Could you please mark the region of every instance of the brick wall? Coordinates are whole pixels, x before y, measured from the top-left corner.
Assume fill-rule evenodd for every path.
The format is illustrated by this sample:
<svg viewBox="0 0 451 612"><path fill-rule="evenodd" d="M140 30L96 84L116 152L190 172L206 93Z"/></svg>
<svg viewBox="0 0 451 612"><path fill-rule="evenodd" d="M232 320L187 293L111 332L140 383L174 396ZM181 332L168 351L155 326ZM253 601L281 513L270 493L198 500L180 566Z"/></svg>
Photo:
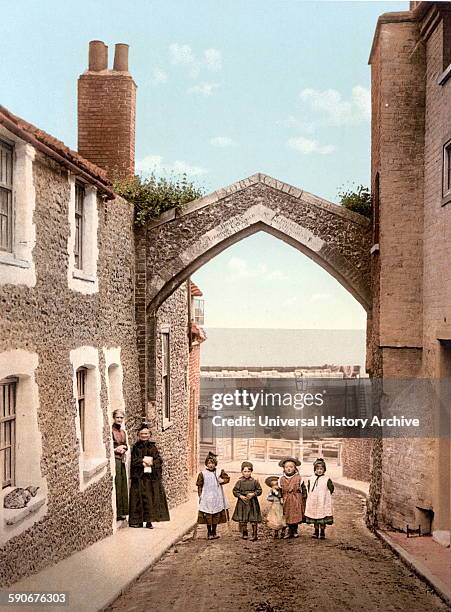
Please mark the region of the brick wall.
<svg viewBox="0 0 451 612"><path fill-rule="evenodd" d="M424 48L419 43L419 28L416 22L382 24L379 35L379 98L378 102L379 124L379 149L374 158L379 158L380 178L380 305L379 328L380 346L422 347L422 245L423 223L423 156L424 152L425 62Z"/></svg>
<svg viewBox="0 0 451 612"><path fill-rule="evenodd" d="M200 366L201 346L199 342L195 342L189 355L189 424L188 447L188 473L192 476L197 472L199 457L198 415L198 409L200 398Z"/></svg>
<svg viewBox="0 0 451 612"><path fill-rule="evenodd" d="M344 477L367 482L370 480L370 459L372 444L372 440L363 439L350 439L352 438L343 440L342 460Z"/></svg>
<svg viewBox="0 0 451 612"><path fill-rule="evenodd" d="M441 348L438 338L438 328L448 325L451 315L451 258L448 247L451 237L451 214L441 197L443 144L451 135L450 81L440 85L437 81L450 60L451 4L416 3L415 13L387 14L380 18L371 57L373 118L372 133L372 171L373 191L376 173L380 174L380 255L373 257L373 323L370 341L372 374L389 378L440 378ZM432 439L385 439L374 442L369 508L369 523L375 525L378 521L403 529L415 520L416 507L437 510L435 488L450 487L449 478L437 483L437 467L439 460L436 441ZM402 398L407 407L416 404L427 419L431 419L436 409L432 396L421 398L413 390Z"/></svg>
<svg viewBox="0 0 451 612"><path fill-rule="evenodd" d="M135 150L136 85L128 70L128 66L114 66L123 70L107 70L107 48L104 62L97 66L91 65L89 70L80 76L78 82L78 150L81 155L106 170L111 178L134 176ZM91 63L92 48L90 47L90 64Z"/></svg>

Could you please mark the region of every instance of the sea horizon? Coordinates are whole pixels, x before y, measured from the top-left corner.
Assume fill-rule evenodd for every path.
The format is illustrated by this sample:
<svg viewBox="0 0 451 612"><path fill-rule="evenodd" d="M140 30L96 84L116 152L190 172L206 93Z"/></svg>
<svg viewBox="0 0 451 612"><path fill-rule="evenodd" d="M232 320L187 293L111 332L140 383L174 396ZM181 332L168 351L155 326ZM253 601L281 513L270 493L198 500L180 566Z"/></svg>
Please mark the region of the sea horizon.
<svg viewBox="0 0 451 612"><path fill-rule="evenodd" d="M207 339L201 346L201 367L286 367L322 367L326 365L358 365L365 369L366 343L366 329L350 329L254 328L229 328L205 327Z"/></svg>

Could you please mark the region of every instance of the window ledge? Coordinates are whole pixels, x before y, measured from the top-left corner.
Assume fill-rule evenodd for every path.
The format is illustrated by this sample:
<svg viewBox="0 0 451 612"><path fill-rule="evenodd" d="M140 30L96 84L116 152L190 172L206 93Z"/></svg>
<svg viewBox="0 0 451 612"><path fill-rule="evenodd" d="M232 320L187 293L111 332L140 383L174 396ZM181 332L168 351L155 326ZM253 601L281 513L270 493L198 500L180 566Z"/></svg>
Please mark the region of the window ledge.
<svg viewBox="0 0 451 612"><path fill-rule="evenodd" d="M83 477L84 481L88 481L98 474L107 466L108 462L107 458L93 458L84 460L83 465Z"/></svg>
<svg viewBox="0 0 451 612"><path fill-rule="evenodd" d="M370 250L370 254L372 254L376 253L380 251L380 247L379 243L377 243L372 246Z"/></svg>
<svg viewBox="0 0 451 612"><path fill-rule="evenodd" d="M163 431L164 431L169 428L173 425L173 423L172 421L165 418L163 418L163 425L162 427Z"/></svg>
<svg viewBox="0 0 451 612"><path fill-rule="evenodd" d="M83 271L84 270L74 270L72 276L73 274L73 278L78 279L89 282L95 283L97 278L93 275Z"/></svg>
<svg viewBox="0 0 451 612"><path fill-rule="evenodd" d="M446 206L446 205L451 203L451 192L442 197L442 202L441 207Z"/></svg>
<svg viewBox="0 0 451 612"><path fill-rule="evenodd" d="M4 517L4 524L7 526L17 525L26 519L30 515L37 512L46 502L46 496L38 493L35 497L31 499L26 507L18 509L3 509Z"/></svg>
<svg viewBox="0 0 451 612"><path fill-rule="evenodd" d="M29 261L23 260L16 258L13 253L4 252L0 252L0 264L18 267L27 269L31 268L31 264Z"/></svg>

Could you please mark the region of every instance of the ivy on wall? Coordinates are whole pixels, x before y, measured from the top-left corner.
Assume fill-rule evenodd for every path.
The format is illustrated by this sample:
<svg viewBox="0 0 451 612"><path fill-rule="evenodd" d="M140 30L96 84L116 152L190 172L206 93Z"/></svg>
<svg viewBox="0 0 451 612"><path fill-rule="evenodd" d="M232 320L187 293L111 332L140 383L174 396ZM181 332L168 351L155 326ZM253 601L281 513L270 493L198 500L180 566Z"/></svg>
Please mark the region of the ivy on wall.
<svg viewBox="0 0 451 612"><path fill-rule="evenodd" d="M204 189L187 179L186 173L179 176L173 175L166 177L158 176L153 173L145 177L137 175L114 181L113 186L116 193L128 201L134 204L135 216L135 224L141 226L150 220L157 218L163 213L173 208L180 210L188 203L204 195Z"/></svg>

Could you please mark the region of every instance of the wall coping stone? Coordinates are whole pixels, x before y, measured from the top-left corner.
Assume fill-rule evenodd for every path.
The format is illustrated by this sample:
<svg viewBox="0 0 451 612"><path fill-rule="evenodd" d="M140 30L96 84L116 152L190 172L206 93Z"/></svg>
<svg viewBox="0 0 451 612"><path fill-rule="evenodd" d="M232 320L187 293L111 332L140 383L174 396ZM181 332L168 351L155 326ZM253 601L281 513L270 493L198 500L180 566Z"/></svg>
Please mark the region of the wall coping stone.
<svg viewBox="0 0 451 612"><path fill-rule="evenodd" d="M342 206L331 202L325 199L283 182L262 173L257 173L247 178L240 180L226 187L222 188L195 200L188 204L180 211L173 208L165 212L158 218L146 224L146 228L150 229L187 215L195 211L215 203L223 199L232 194L258 184L263 184L322 209L330 212L364 227L366 227L370 224L370 220L359 214L349 210Z"/></svg>

